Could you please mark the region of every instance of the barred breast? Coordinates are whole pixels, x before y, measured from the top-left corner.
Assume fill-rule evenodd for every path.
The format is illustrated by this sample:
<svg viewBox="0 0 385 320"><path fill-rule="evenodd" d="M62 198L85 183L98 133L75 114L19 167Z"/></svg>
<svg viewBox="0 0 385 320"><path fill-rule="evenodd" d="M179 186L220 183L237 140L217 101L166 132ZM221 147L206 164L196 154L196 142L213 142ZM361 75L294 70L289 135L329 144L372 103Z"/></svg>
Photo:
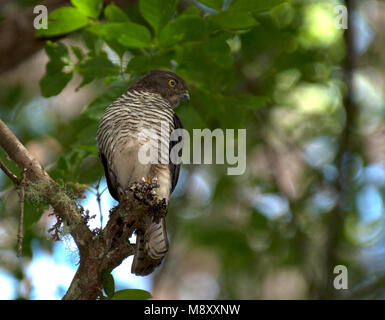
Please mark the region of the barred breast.
<svg viewBox="0 0 385 320"><path fill-rule="evenodd" d="M171 132L174 128L174 112L170 104L158 94L149 92L129 90L108 107L101 119L98 130L97 136L99 152L106 157L110 174L114 176L109 179L118 184L114 186L121 196L127 188L135 181L140 181L142 177L147 178L157 177L160 187L157 193L168 200L170 194L171 182L168 164L169 158L169 144ZM143 158L139 159L139 150L148 162L148 152L143 154L143 150L153 147L156 153L150 153L152 163L143 163Z"/></svg>

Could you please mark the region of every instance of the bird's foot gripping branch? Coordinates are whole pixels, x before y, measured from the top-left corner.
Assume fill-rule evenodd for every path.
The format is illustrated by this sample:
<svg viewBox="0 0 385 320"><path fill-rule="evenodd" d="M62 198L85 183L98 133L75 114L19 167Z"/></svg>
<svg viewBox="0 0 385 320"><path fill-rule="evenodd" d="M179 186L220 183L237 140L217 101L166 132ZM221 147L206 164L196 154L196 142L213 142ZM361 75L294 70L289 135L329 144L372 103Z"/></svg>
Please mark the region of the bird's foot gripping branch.
<svg viewBox="0 0 385 320"><path fill-rule="evenodd" d="M129 189L130 192L132 192L133 196L139 203L147 208L147 212L152 216L154 221L159 221L160 218L165 217L168 208L166 199L157 197L156 188L160 188L156 177L152 179L147 179L147 180L143 178L141 182L134 182Z"/></svg>
<svg viewBox="0 0 385 320"><path fill-rule="evenodd" d="M55 182L5 124L1 119L0 121L0 145L7 154L10 160L14 161L25 175L25 197L34 200L44 201L52 207L58 220L55 228L59 228L62 222L73 238L79 250L79 267L66 294L62 299L96 299L103 296L102 290L104 286L102 274L108 274L128 256L134 254L134 245L130 243L129 239L136 229L143 216L149 216L149 205L144 205L130 193L114 208L110 212L110 219L103 230L90 230L87 224L90 218L89 213L84 214L84 209L60 186ZM153 196L152 188L141 191L144 198ZM15 174L11 173L15 184L20 185L19 180ZM113 291L110 296L113 297Z"/></svg>

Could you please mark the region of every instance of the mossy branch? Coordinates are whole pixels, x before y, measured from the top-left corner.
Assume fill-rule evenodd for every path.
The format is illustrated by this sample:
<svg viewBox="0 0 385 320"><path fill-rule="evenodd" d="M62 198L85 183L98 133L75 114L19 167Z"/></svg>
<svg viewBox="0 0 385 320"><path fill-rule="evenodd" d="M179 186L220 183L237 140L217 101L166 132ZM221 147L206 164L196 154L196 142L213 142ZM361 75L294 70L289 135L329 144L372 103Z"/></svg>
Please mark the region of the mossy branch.
<svg viewBox="0 0 385 320"><path fill-rule="evenodd" d="M80 258L79 267L69 288L63 299L97 299L100 295L102 287L101 275L104 270L111 271L117 266L128 256L134 253L134 245L129 243L129 238L135 230L142 214L146 212L146 208L137 200L131 194L115 208L110 211L110 218L106 227L102 230L91 231L86 224L90 217L71 197L66 190L54 181L5 124L0 118L0 145L25 175L25 196L33 201L43 201L52 206L59 223L63 222L77 245Z"/></svg>

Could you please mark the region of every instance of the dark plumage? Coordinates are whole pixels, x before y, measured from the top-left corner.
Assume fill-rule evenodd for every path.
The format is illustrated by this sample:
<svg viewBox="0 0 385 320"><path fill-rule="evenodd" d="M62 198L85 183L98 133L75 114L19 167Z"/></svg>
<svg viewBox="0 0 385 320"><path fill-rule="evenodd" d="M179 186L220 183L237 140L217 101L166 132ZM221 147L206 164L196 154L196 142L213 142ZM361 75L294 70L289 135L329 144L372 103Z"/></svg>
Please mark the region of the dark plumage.
<svg viewBox="0 0 385 320"><path fill-rule="evenodd" d="M158 163L142 164L138 158L138 153L144 142L139 139L144 130L154 130L160 139L161 149L167 146L169 151L178 142L170 141L171 132L175 129L182 128L182 123L173 110L181 101L189 100L188 90L185 81L172 72L153 70L138 80L119 98L107 108L100 122L97 137L100 157L104 167L109 190L112 196L118 201L123 198L128 188L134 182L139 182L142 178L149 179L156 179L160 187L156 191L158 197L165 200L167 205L178 180L180 166L170 162L170 154L161 156ZM168 244L165 219L161 218L157 223L150 218L146 219L143 230L136 230L137 238L136 251L132 268L132 272L138 275L146 275L152 272L156 266L160 264L168 249ZM167 124L168 131L161 131L162 125Z"/></svg>
<svg viewBox="0 0 385 320"><path fill-rule="evenodd" d="M189 100L188 88L184 80L178 76L174 73L166 71L156 70L152 70L143 77L134 83L129 90L144 91L158 93L172 105L172 107L176 107L180 101ZM170 87L169 82L172 78L175 82L175 87Z"/></svg>

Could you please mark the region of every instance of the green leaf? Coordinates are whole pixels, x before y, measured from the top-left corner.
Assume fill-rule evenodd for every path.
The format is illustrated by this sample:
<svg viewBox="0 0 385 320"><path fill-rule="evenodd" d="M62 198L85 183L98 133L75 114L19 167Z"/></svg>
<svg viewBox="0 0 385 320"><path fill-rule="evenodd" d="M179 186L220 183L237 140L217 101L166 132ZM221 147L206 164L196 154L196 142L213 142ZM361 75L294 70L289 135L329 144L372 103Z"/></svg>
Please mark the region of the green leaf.
<svg viewBox="0 0 385 320"><path fill-rule="evenodd" d="M83 30L81 34L82 38L83 41L86 46L87 49L89 49L88 56L95 56L99 54L103 51L103 47L106 41L94 33L90 32L89 28Z"/></svg>
<svg viewBox="0 0 385 320"><path fill-rule="evenodd" d="M147 291L139 289L123 289L125 290L120 290L115 292L111 299L112 300L144 300L152 298L152 294Z"/></svg>
<svg viewBox="0 0 385 320"><path fill-rule="evenodd" d="M107 23L93 26L88 29L89 31L106 40L113 39L111 40L116 40L123 45L128 47L137 48L145 48L151 46L151 34L149 30L145 27L141 25L135 23L129 22L120 23L116 22L110 22L112 23Z"/></svg>
<svg viewBox="0 0 385 320"><path fill-rule="evenodd" d="M84 59L84 55L81 49L78 47L72 45L71 47L72 51L79 61L82 61Z"/></svg>
<svg viewBox="0 0 385 320"><path fill-rule="evenodd" d="M286 2L285 2L273 8L270 12L271 15L276 24L279 28L284 28L288 26L292 21L294 17L294 10L292 6Z"/></svg>
<svg viewBox="0 0 385 320"><path fill-rule="evenodd" d="M24 206L24 227L25 229L29 229L37 222L38 222L47 206L48 205L42 202L37 199L33 199L33 193L32 195L32 200L26 199Z"/></svg>
<svg viewBox="0 0 385 320"><path fill-rule="evenodd" d="M255 19L249 12L237 11L224 11L226 12L221 12L217 14L210 16L209 20L213 22L221 27L231 29L246 29L259 24Z"/></svg>
<svg viewBox="0 0 385 320"><path fill-rule="evenodd" d="M126 72L129 73L139 74L144 72L145 70L146 72L147 67L150 63L150 57L144 56L133 56L135 57L131 58L126 67Z"/></svg>
<svg viewBox="0 0 385 320"><path fill-rule="evenodd" d="M114 279L110 272L106 271L108 270L103 270L102 273L102 282L103 288L108 297L112 297L114 295L115 289L115 284Z"/></svg>
<svg viewBox="0 0 385 320"><path fill-rule="evenodd" d="M65 179L71 168L67 158L63 156L62 156L57 160L56 165L50 172L49 171L51 177L56 180L60 178L61 179Z"/></svg>
<svg viewBox="0 0 385 320"><path fill-rule="evenodd" d="M137 29L138 33L133 30L129 30L133 33L127 34L123 34L118 40L119 43L127 47L136 48L146 48L151 46L151 36L147 29Z"/></svg>
<svg viewBox="0 0 385 320"><path fill-rule="evenodd" d="M234 0L229 9L228 8L229 11L236 10L244 11L249 12L259 12L268 10L286 1L284 0L268 0L270 1L262 0Z"/></svg>
<svg viewBox="0 0 385 320"><path fill-rule="evenodd" d="M102 8L103 2L102 0L71 0L71 2L74 6L78 8L80 12L89 17L96 18L98 17L100 13Z"/></svg>
<svg viewBox="0 0 385 320"><path fill-rule="evenodd" d="M56 169L61 170L65 173L69 171L70 168L69 165L68 161L65 157L61 156L58 160L56 164Z"/></svg>
<svg viewBox="0 0 385 320"><path fill-rule="evenodd" d="M51 12L48 16L48 29L38 29L35 34L38 37L43 37L63 35L82 28L88 25L90 22L86 15L85 15L80 11L76 8L72 7L62 7Z"/></svg>
<svg viewBox="0 0 385 320"><path fill-rule="evenodd" d="M255 109L260 107L264 107L269 102L269 98L268 97L260 96L256 96L249 94L245 95L242 95L234 97L229 97L225 98L230 100L229 101L235 105L248 109Z"/></svg>
<svg viewBox="0 0 385 320"><path fill-rule="evenodd" d="M179 17L190 16L200 16L200 12L198 8L193 6L189 6L191 7L187 7L178 17L179 19Z"/></svg>
<svg viewBox="0 0 385 320"><path fill-rule="evenodd" d="M105 8L104 13L105 17L111 22L125 22L129 21L129 19L127 15L125 14L123 10L122 10L114 4L112 3Z"/></svg>
<svg viewBox="0 0 385 320"><path fill-rule="evenodd" d="M80 86L81 87L89 83L95 79L99 79L111 76L118 75L120 67L112 63L108 58L107 53L103 52L98 55L90 58L82 62L76 67L76 71L83 76L83 80Z"/></svg>
<svg viewBox="0 0 385 320"><path fill-rule="evenodd" d="M70 61L69 57L68 50L64 44L58 42L53 44L51 41L47 41L46 46L46 52L50 59L46 67L46 73L40 81L41 92L44 97L48 97L53 96L59 94L71 79L72 77L72 70L68 72L64 72L63 68L69 65Z"/></svg>
<svg viewBox="0 0 385 320"><path fill-rule="evenodd" d="M128 48L120 43L115 39L106 39L105 42L111 50L112 49L122 60L122 58L124 54L128 49Z"/></svg>
<svg viewBox="0 0 385 320"><path fill-rule="evenodd" d="M72 72L69 73L59 72L54 74L53 73L49 74L47 74L39 81L42 96L47 97L58 95L72 78Z"/></svg>
<svg viewBox="0 0 385 320"><path fill-rule="evenodd" d="M221 10L223 6L223 0L200 0L198 1L205 5L212 8L219 10Z"/></svg>
<svg viewBox="0 0 385 320"><path fill-rule="evenodd" d="M86 152L86 154L91 155L95 157L98 157L98 149L96 145L95 144L89 145L77 144L76 147L78 149ZM93 139L95 136L94 134ZM95 131L94 132L95 134Z"/></svg>
<svg viewBox="0 0 385 320"><path fill-rule="evenodd" d="M184 128L192 133L193 128L194 129L203 129L207 127L207 124L201 114L193 107L188 107L184 108L178 108L178 112L177 112L179 117L182 121Z"/></svg>
<svg viewBox="0 0 385 320"><path fill-rule="evenodd" d="M188 15L179 17L172 21L164 27L161 32L159 38L159 45L164 47L171 46L177 43L184 41L193 41L200 40L208 34L206 25L205 20L198 16L192 15Z"/></svg>
<svg viewBox="0 0 385 320"><path fill-rule="evenodd" d="M146 20L153 28L157 34L165 24L170 20L177 8L178 0L166 0L168 1L160 0L139 0L139 9L141 14Z"/></svg>
<svg viewBox="0 0 385 320"><path fill-rule="evenodd" d="M216 37L204 42L194 43L187 43L177 48L175 60L184 67L189 69L189 73L197 73L201 74L199 77L199 82L209 84L209 83L205 82L212 78L215 79L214 83L217 82L218 77L226 76L223 72L219 73L212 68L218 67L225 69L230 69L234 63L234 59L231 54L229 46L224 38L220 37ZM204 71L206 70L210 70L210 72Z"/></svg>
<svg viewBox="0 0 385 320"><path fill-rule="evenodd" d="M63 43L59 42L53 42L48 40L46 43L45 49L47 54L53 63L54 61L56 65L62 67L69 63L70 62L69 53L67 48Z"/></svg>
<svg viewBox="0 0 385 320"><path fill-rule="evenodd" d="M172 54L173 53L169 52L162 55L146 56L134 56L128 63L126 67L126 72L136 74L142 74L149 71L153 69L170 69L170 61L172 58Z"/></svg>

